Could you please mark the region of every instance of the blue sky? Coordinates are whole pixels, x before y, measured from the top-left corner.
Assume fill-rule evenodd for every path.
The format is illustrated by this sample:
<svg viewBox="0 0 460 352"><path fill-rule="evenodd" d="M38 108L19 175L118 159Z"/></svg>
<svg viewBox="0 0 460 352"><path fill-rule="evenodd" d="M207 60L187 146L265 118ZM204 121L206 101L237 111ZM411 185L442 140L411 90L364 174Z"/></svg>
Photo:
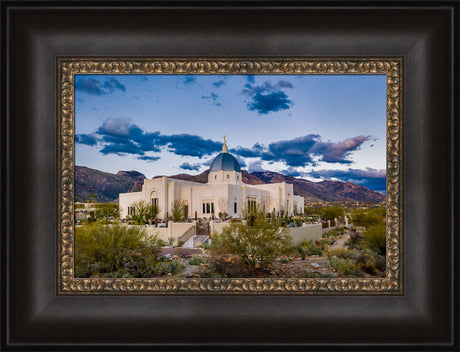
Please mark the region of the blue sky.
<svg viewBox="0 0 460 352"><path fill-rule="evenodd" d="M137 170L150 178L157 175L172 175L180 173L198 174L206 170L210 162L221 150L225 134L230 152L238 158L242 167L250 172L268 170L316 181L323 179L349 181L380 191L385 191L386 139L386 79L384 75L144 75L76 75L75 80L75 137L76 165L85 166L107 172L115 173L120 170Z"/></svg>

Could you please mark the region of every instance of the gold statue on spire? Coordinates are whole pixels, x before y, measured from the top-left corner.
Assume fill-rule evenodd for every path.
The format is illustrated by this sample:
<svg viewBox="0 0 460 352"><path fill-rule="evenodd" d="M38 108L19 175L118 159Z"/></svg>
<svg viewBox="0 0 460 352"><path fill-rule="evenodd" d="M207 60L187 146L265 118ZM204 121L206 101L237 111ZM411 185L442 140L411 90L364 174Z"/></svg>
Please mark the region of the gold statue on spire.
<svg viewBox="0 0 460 352"><path fill-rule="evenodd" d="M224 143L222 148L222 152L224 153L228 153L228 149L226 143L226 138L224 134Z"/></svg>

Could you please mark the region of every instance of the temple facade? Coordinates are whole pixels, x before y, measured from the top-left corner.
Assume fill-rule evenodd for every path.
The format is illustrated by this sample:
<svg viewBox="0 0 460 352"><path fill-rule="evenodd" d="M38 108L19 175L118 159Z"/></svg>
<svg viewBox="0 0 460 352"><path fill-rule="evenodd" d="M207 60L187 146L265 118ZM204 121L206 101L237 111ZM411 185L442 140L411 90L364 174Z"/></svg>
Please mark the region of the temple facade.
<svg viewBox="0 0 460 352"><path fill-rule="evenodd" d="M222 214L234 218L241 218L244 210L260 206L268 213L274 212L278 214L282 212L289 215L302 214L304 210L304 198L294 194L293 184L279 183L255 185L245 184L242 179L241 167L237 159L229 153L225 142L221 152L213 161L210 166L207 184L182 180L169 177L146 179L140 192L123 193L119 194L120 218L125 219L135 212L134 204L140 201L157 206L159 210L158 218L165 219L171 212L175 201L181 201L185 207L189 218L210 218Z"/></svg>

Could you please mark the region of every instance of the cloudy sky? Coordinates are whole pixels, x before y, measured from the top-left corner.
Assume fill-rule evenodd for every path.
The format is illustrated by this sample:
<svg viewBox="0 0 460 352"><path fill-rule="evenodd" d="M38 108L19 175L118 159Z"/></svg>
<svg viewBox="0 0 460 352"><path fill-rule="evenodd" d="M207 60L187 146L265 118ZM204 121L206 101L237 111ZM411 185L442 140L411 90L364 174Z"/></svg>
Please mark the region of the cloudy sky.
<svg viewBox="0 0 460 352"><path fill-rule="evenodd" d="M172 175L180 173L198 174L206 170L212 160L221 150L225 134L230 152L238 158L242 167L250 172L268 170L316 181L327 179L353 182L380 191L385 191L386 139L386 80L384 75L130 75L77 75L75 79L75 135L76 165L85 166L107 172L115 173L120 170L137 170L150 178L157 175Z"/></svg>

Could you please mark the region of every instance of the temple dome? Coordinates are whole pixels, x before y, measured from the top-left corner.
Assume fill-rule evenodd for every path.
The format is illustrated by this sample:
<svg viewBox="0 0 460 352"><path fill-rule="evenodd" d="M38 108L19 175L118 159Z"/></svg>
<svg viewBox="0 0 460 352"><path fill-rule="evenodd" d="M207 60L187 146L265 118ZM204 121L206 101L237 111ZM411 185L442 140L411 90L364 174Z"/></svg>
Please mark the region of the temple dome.
<svg viewBox="0 0 460 352"><path fill-rule="evenodd" d="M237 159L232 155L231 154L226 152L223 152L216 156L216 157L213 161L210 166L210 172L228 171L232 171L241 172L241 168L239 163Z"/></svg>

